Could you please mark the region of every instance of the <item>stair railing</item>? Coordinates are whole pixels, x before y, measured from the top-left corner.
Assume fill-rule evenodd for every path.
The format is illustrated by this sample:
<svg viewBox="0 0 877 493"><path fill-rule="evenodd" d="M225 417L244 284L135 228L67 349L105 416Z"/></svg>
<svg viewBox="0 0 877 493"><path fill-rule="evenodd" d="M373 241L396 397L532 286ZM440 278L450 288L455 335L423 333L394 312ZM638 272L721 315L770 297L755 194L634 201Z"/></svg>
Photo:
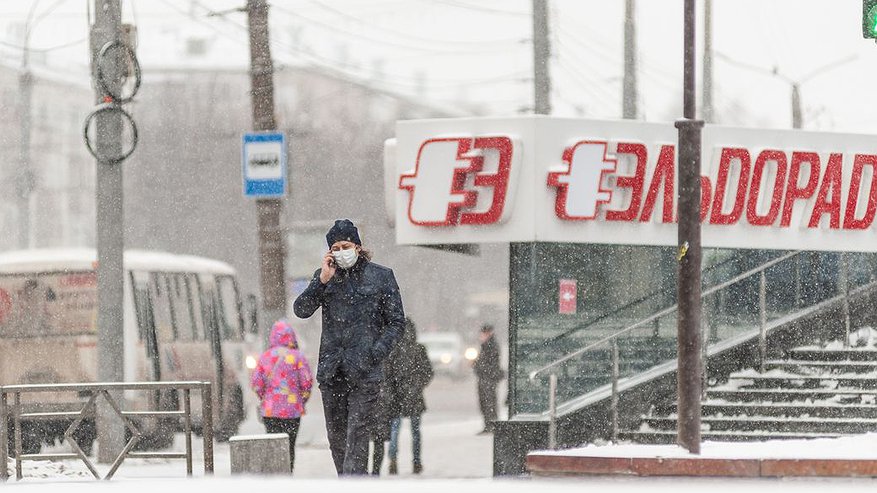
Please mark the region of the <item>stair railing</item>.
<svg viewBox="0 0 877 493"><path fill-rule="evenodd" d="M529 380L534 381L538 375L549 372L548 449L555 449L557 445L557 367L562 364L587 352L608 343L611 344L611 389L610 412L612 440L616 440L619 432L618 419L619 392L618 387L620 378L619 365L618 339L634 330L675 312L679 305L674 305L657 312L614 333L551 362L529 373ZM766 280L765 271L769 268L799 255L802 251L794 251L771 260L701 292L701 300L707 296L714 294L755 275L760 275L759 302L759 314L760 328L759 351L762 365L766 358L766 336L767 318L766 295ZM849 305L846 261L842 256L841 275L845 297L844 302L847 330L849 334Z"/></svg>

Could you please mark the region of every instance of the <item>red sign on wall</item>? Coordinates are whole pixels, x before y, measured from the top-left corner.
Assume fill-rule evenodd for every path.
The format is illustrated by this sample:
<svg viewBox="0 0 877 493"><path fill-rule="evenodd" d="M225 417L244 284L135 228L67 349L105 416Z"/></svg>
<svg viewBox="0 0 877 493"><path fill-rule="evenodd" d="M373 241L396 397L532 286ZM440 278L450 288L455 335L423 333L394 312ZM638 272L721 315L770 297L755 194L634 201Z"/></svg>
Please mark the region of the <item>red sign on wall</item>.
<svg viewBox="0 0 877 493"><path fill-rule="evenodd" d="M575 314L577 310L577 280L561 279L559 282L559 314Z"/></svg>

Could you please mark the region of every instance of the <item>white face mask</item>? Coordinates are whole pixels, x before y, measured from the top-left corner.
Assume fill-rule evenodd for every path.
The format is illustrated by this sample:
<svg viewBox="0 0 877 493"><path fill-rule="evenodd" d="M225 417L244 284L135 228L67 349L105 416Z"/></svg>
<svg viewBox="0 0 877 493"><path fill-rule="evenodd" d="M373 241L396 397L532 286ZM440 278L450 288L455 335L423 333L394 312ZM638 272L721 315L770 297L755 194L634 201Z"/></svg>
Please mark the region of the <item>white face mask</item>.
<svg viewBox="0 0 877 493"><path fill-rule="evenodd" d="M358 257L358 253L355 247L349 249L333 252L333 256L337 265L343 269L347 269L355 265L357 261Z"/></svg>

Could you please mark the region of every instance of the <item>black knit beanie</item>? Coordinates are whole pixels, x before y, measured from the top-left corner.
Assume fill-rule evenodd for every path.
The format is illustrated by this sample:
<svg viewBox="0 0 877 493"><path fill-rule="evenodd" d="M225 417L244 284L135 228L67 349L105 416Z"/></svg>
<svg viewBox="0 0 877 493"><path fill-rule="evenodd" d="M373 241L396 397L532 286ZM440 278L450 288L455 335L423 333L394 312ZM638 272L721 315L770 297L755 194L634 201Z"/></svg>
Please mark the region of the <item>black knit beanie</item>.
<svg viewBox="0 0 877 493"><path fill-rule="evenodd" d="M356 227L349 219L340 219L335 221L335 223L326 235L327 244L330 248L335 243L339 241L349 241L361 246L361 241Z"/></svg>

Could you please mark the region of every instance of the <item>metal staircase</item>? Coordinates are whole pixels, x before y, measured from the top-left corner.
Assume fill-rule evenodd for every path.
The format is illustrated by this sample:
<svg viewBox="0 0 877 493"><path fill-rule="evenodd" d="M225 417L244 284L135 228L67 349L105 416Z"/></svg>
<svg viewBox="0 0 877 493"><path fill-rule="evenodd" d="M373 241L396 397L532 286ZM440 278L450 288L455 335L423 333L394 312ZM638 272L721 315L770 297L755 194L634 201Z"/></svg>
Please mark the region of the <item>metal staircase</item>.
<svg viewBox="0 0 877 493"><path fill-rule="evenodd" d="M789 252L703 288L705 380L724 383L707 388L703 409L704 440L742 440L839 436L877 430L877 385L867 374L877 371L877 353L861 348L801 347L818 340L840 340L851 332L850 326L862 326L871 321L877 299L877 270L869 257L840 256L834 282L814 295L798 297L799 283L792 276L801 252ZM573 446L605 440L627 439L642 442L662 443L676 441L676 426L673 403L676 390L675 305L614 330L601 321L600 331L592 331L589 342L529 371L525 382L518 376L519 399L526 399L535 412L518 412L501 425L494 442L495 474L520 472L527 450ZM756 303L742 306L737 300L741 294ZM558 353L542 345L546 360ZM579 335L571 330L561 336L570 339Z"/></svg>
<svg viewBox="0 0 877 493"><path fill-rule="evenodd" d="M706 391L702 406L702 438L706 440L741 441L796 438L826 438L877 431L877 350L872 346L843 348L843 342L835 341L822 347L799 347L788 351L785 359L765 360L763 372L753 368L733 373L723 384L712 383ZM643 417L639 430L621 432L619 438L644 443L674 443L676 438L676 424L675 406ZM855 332L871 334L872 329L867 327Z"/></svg>

